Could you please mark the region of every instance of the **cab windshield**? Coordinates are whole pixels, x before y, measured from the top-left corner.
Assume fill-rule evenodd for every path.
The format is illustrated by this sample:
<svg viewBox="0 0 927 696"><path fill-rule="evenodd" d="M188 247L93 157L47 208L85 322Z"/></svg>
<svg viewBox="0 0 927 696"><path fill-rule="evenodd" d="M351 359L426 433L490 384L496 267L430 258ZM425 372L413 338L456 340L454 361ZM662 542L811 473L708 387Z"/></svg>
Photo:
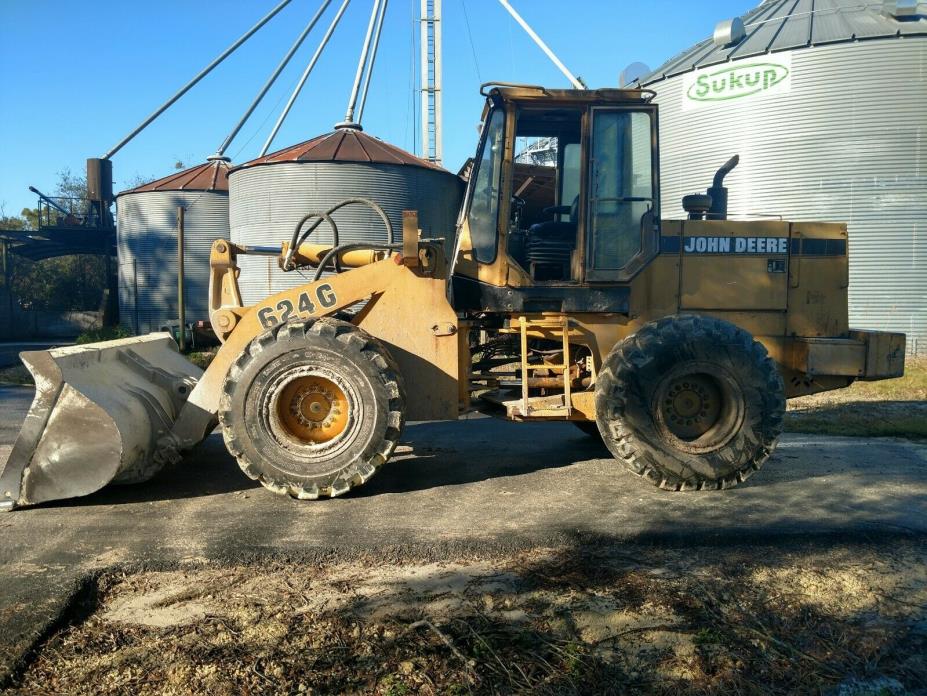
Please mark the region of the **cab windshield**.
<svg viewBox="0 0 927 696"><path fill-rule="evenodd" d="M504 133L505 115L502 109L495 108L489 115L480 152L472 174L473 186L467 219L475 261L483 263L491 263L495 260L496 252L498 213L500 198L500 185L504 152Z"/></svg>

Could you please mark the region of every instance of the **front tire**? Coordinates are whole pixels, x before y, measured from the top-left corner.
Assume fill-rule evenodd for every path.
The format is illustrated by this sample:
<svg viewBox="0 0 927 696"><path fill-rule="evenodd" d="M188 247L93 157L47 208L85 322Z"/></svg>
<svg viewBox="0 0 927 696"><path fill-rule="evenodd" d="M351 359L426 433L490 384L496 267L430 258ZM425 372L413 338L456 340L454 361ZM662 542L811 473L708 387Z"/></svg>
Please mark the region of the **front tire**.
<svg viewBox="0 0 927 696"><path fill-rule="evenodd" d="M651 322L613 348L596 381L596 418L606 446L633 473L668 491L729 488L743 481L762 466L775 447L782 428L785 405L784 388L778 369L763 347L749 333L727 321L696 315L678 315Z"/></svg>
<svg viewBox="0 0 927 696"><path fill-rule="evenodd" d="M228 371L220 403L219 418L227 448L246 474L272 491L302 499L338 496L369 479L394 451L404 424L404 395L398 368L378 340L350 323L331 318L289 322L255 337Z"/></svg>

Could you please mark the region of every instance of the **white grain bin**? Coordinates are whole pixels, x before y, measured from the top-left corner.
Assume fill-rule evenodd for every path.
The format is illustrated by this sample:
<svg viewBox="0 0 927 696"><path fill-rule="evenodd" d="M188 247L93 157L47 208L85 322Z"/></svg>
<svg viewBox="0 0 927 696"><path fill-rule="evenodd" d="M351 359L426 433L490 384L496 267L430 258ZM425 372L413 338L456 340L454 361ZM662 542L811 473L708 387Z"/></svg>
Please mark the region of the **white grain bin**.
<svg viewBox="0 0 927 696"><path fill-rule="evenodd" d="M147 333L178 321L177 288L177 208L184 207L185 265L185 318L188 323L208 319L209 248L216 238L229 238L228 163L222 160L213 160L124 192L117 195L117 248L119 268L119 294L120 322L139 333Z"/></svg>
<svg viewBox="0 0 927 696"><path fill-rule="evenodd" d="M741 219L781 216L789 220L822 220L848 223L850 259L849 312L852 327L906 332L908 350L927 353L927 109L927 3L854 0L768 0L739 18L719 22L713 36L682 52L639 82L655 92L660 109L662 208L665 218L682 218L681 198L686 194L706 190L716 169L735 153L740 155L740 165L724 180L729 190L729 216Z"/></svg>

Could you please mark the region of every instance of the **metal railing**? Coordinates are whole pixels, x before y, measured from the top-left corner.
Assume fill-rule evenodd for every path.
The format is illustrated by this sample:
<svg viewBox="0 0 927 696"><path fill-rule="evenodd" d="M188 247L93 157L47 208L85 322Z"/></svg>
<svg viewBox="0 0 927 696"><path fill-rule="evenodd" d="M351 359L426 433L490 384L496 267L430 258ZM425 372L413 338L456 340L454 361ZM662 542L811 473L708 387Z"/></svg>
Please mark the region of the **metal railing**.
<svg viewBox="0 0 927 696"><path fill-rule="evenodd" d="M50 197L39 193L37 225L39 229L70 227L79 227L95 229L106 227L101 217L99 206L89 199L83 198L59 197Z"/></svg>

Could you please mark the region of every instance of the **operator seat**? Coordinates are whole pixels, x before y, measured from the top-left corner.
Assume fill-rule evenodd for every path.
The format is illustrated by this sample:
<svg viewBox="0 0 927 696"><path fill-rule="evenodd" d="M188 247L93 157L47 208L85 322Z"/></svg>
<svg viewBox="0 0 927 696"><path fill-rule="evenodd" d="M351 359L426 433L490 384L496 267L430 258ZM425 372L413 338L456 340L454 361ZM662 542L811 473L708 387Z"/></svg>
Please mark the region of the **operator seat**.
<svg viewBox="0 0 927 696"><path fill-rule="evenodd" d="M572 206L555 206L543 209L545 213L559 215L569 214L570 221L554 220L534 224L529 227L525 245L530 275L536 280L568 280L571 275L571 257L576 244L578 226L579 196L575 196Z"/></svg>

